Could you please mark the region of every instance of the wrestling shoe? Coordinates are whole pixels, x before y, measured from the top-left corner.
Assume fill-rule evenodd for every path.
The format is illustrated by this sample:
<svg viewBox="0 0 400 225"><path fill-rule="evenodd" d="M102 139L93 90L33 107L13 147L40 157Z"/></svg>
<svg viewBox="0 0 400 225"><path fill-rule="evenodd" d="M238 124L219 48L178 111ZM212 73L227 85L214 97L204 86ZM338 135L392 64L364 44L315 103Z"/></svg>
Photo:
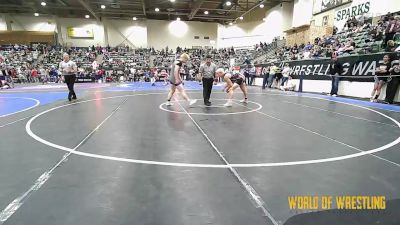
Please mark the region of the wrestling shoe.
<svg viewBox="0 0 400 225"><path fill-rule="evenodd" d="M191 106L197 102L197 101L198 100L194 99L189 101L189 105Z"/></svg>
<svg viewBox="0 0 400 225"><path fill-rule="evenodd" d="M225 103L224 106L227 107L232 107L232 101L229 101Z"/></svg>

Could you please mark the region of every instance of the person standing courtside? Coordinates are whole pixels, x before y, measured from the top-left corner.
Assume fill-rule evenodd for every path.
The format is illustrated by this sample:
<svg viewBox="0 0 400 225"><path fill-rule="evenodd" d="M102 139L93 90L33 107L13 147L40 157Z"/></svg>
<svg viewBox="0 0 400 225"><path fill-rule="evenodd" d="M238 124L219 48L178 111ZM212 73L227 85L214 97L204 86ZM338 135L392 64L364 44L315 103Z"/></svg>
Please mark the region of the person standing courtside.
<svg viewBox="0 0 400 225"><path fill-rule="evenodd" d="M341 63L337 61L337 55L335 54L333 54L331 58L332 60L332 62L329 73L331 75L332 79L332 84L331 91L329 95L336 97L338 92L340 77L343 71L343 67Z"/></svg>
<svg viewBox="0 0 400 225"><path fill-rule="evenodd" d="M76 77L77 70L77 66L75 62L71 61L69 57L69 54L65 53L63 55L63 62L62 60L59 64L59 69L64 77L65 81L66 85L67 84L69 92L68 96L68 100L71 101L73 99L77 99L76 95L74 91L74 85Z"/></svg>
<svg viewBox="0 0 400 225"><path fill-rule="evenodd" d="M206 62L200 66L199 72L201 77L202 77L203 89L203 93L204 103L206 106L210 106L211 102L209 101L211 93L214 80L215 73L217 69L216 65L212 62L212 59L210 55L206 55Z"/></svg>
<svg viewBox="0 0 400 225"><path fill-rule="evenodd" d="M394 99L398 89L400 82L400 65L399 60L395 60L395 64L389 69L390 74L394 76L389 79L388 80L386 91L385 103L393 104Z"/></svg>

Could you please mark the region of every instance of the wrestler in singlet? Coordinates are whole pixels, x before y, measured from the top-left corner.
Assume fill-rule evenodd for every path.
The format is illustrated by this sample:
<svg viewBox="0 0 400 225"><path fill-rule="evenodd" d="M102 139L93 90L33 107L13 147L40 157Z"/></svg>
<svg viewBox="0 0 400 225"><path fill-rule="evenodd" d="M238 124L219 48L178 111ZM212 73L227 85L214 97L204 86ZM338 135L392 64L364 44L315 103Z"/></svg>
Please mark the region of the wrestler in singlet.
<svg viewBox="0 0 400 225"><path fill-rule="evenodd" d="M193 99L190 99L188 95L186 93L183 87L181 78L179 72L183 64L187 62L189 59L189 55L185 53L183 53L180 57L171 67L171 72L169 78L170 84L170 90L168 94L167 99L166 105L168 106L172 106L171 100L174 94L177 89L184 99L188 101L190 106L196 103L197 100Z"/></svg>
<svg viewBox="0 0 400 225"><path fill-rule="evenodd" d="M220 68L216 70L216 76L219 77L223 77L223 78L226 83L225 89L228 94L228 101L223 105L227 107L232 107L233 99L233 93L236 88L239 87L242 91L244 95L244 99L239 102L243 103L247 103L247 91L245 83L244 84L245 77L243 74L237 73L239 72L233 73L225 72L224 69Z"/></svg>

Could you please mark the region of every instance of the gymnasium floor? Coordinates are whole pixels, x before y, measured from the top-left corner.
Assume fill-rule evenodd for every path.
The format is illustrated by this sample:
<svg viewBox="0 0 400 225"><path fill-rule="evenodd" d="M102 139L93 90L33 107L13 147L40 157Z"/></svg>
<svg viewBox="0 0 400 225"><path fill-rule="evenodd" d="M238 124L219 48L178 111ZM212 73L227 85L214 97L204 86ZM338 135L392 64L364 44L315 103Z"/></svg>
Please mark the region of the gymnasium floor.
<svg viewBox="0 0 400 225"><path fill-rule="evenodd" d="M67 103L65 86L59 84L26 86L0 92L0 225L203 225L207 224L230 225L289 224L336 225L399 224L400 193L400 107L343 98L335 98L313 94L302 94L270 90L263 92L257 87L250 87L249 103L245 105L236 101L232 108L221 107L227 95L215 86L212 95L213 107L203 107L201 99L193 108L179 100L170 107L165 106L166 88L160 84L153 88L147 83L129 84L77 84L78 102ZM342 195L385 195L387 200L387 211L311 211L289 210L288 197L295 195L333 196ZM188 82L185 86L192 98L202 99L201 85ZM235 97L239 101L242 97L238 91Z"/></svg>

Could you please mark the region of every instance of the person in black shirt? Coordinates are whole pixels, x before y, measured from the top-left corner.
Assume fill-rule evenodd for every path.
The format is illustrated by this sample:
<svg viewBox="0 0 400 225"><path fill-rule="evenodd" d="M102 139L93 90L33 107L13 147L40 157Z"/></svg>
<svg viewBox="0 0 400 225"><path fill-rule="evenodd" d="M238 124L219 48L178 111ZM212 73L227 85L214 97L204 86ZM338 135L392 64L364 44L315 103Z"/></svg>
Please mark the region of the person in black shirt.
<svg viewBox="0 0 400 225"><path fill-rule="evenodd" d="M337 61L337 56L336 54L332 54L331 60L332 58L332 65L331 63L329 74L331 75L332 81L332 85L331 90L329 95L336 97L338 92L340 77L343 71L343 67L341 63Z"/></svg>
<svg viewBox="0 0 400 225"><path fill-rule="evenodd" d="M387 80L390 73L389 71L391 66L390 64L389 55L385 54L383 58L383 62L379 62L379 63L376 69L375 76L375 81L374 88L371 94L371 98L370 101L373 102L377 102L377 100L380 94L381 90L382 87Z"/></svg>
<svg viewBox="0 0 400 225"><path fill-rule="evenodd" d="M397 92L398 87L400 83L400 68L399 61L397 61L397 63L390 68L389 71L391 75L397 75L393 77L391 77L391 80L388 79L388 85L387 83L385 102L386 102L390 104L393 104L394 98Z"/></svg>

